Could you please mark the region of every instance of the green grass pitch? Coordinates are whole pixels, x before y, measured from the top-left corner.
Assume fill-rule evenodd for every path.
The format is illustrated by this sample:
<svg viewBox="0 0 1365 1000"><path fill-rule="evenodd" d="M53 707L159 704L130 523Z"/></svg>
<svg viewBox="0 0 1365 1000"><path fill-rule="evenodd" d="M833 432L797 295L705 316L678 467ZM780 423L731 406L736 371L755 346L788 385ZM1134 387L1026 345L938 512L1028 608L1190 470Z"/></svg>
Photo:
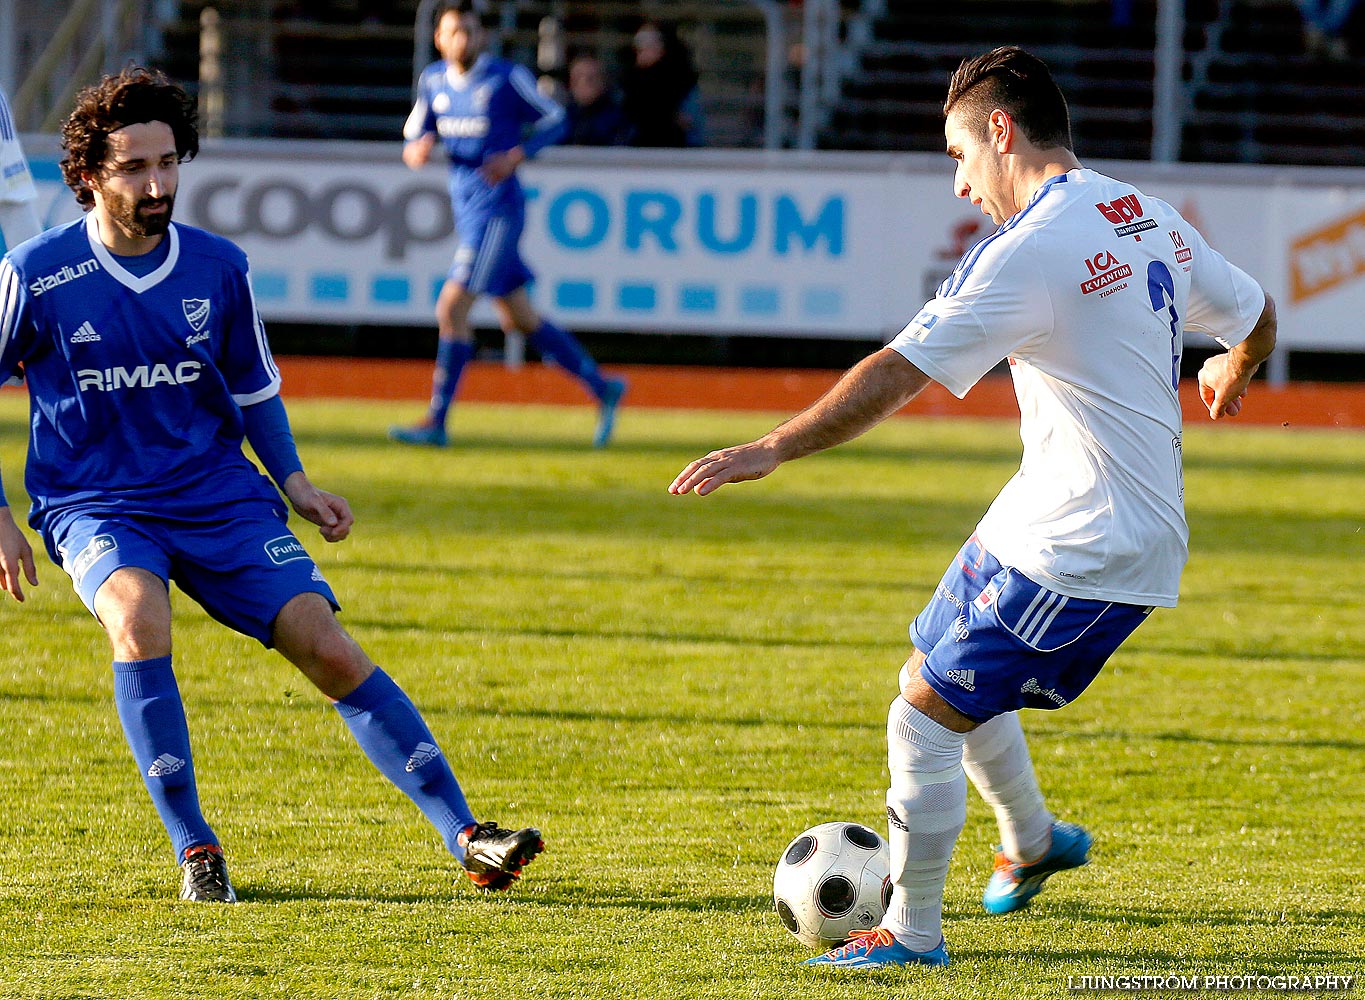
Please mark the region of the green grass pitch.
<svg viewBox="0 0 1365 1000"><path fill-rule="evenodd" d="M905 626L1019 459L1011 422L895 420L854 443L705 499L669 497L665 487L690 458L765 431L777 416L626 410L614 448L590 451L591 410L464 405L456 411L456 445L443 452L398 449L382 439L386 425L411 416L411 406L294 401L290 413L313 480L350 498L359 519L352 539L331 547L294 522L344 603L344 622L421 706L481 817L543 827L549 848L513 893L487 899L472 892L417 811L370 767L329 705L280 658L221 628L176 594L176 664L191 723L202 801L226 847L241 906L180 904L167 841L134 768L114 711L107 644L58 569L40 557L41 585L23 608L6 599L0 612L0 928L0 998L708 998L1059 997L1083 975L1365 975L1361 762L1365 757L1365 603L1360 586L1365 435L1202 425L1188 429L1185 445L1192 550L1179 609L1157 612L1121 650L1081 701L1057 713L1024 713L1041 782L1055 811L1095 833L1092 865L1054 880L1027 913L988 919L977 902L991 861L995 824L974 792L946 891L951 967L832 979L796 964L806 955L771 912L771 871L786 841L815 822L849 818L884 830L884 717L906 649ZM21 511L26 399L9 393L0 399L0 457L9 497Z"/></svg>

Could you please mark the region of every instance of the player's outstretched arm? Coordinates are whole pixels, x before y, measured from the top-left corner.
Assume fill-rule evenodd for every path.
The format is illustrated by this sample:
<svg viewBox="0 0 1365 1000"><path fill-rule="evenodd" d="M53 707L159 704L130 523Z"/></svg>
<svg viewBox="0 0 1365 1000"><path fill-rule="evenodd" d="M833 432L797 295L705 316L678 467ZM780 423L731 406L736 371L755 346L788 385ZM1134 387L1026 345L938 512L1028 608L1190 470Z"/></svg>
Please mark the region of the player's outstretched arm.
<svg viewBox="0 0 1365 1000"><path fill-rule="evenodd" d="M1270 356L1276 343L1277 321L1275 304L1267 293L1262 313L1252 331L1244 341L1223 354L1213 356L1204 363L1198 375L1200 394L1212 420L1236 416L1240 412L1251 380L1261 364Z"/></svg>
<svg viewBox="0 0 1365 1000"><path fill-rule="evenodd" d="M20 576L21 572L30 585L37 586L38 580L31 546L14 520L10 508L5 506L0 508L0 586L18 601L24 601L25 597Z"/></svg>
<svg viewBox="0 0 1365 1000"><path fill-rule="evenodd" d="M320 490L311 483L302 470L293 473L284 481L284 491L295 511L304 518L319 526L319 533L327 542L338 542L347 537L355 520L348 503L343 497Z"/></svg>
<svg viewBox="0 0 1365 1000"><path fill-rule="evenodd" d="M755 480L768 475L782 463L833 447L858 436L899 410L923 390L931 379L896 351L886 347L865 359L843 376L826 394L805 410L754 442L715 451L689 464L672 482L668 491L676 496L692 492L705 496L728 483Z"/></svg>

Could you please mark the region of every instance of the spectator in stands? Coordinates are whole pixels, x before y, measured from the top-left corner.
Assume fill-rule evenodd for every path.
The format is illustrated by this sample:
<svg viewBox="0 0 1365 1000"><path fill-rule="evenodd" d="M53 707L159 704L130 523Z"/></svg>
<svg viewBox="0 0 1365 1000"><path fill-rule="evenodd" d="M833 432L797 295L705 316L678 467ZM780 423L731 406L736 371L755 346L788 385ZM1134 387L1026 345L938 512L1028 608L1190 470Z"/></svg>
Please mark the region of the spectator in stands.
<svg viewBox="0 0 1365 1000"><path fill-rule="evenodd" d="M566 144L584 146L615 146L628 144L631 131L619 99L609 85L602 61L593 53L580 53L570 62L568 76L569 98L566 105L568 129Z"/></svg>
<svg viewBox="0 0 1365 1000"><path fill-rule="evenodd" d="M689 131L694 123L685 109L697 88L698 76L690 53L671 27L646 20L633 37L634 60L623 76L624 112L634 134L631 144L638 147L675 148L687 146Z"/></svg>
<svg viewBox="0 0 1365 1000"><path fill-rule="evenodd" d="M1336 61L1343 61L1349 58L1349 48L1344 32L1356 6L1356 0L1296 0L1303 16L1305 52L1310 56L1323 57Z"/></svg>

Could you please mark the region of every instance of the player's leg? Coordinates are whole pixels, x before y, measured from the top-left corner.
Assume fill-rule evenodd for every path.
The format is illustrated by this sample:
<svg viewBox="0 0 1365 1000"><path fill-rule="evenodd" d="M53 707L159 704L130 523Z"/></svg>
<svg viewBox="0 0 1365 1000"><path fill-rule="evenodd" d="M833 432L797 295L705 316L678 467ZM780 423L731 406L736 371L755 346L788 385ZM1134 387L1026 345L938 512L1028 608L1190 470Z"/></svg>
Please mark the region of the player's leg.
<svg viewBox="0 0 1365 1000"><path fill-rule="evenodd" d="M891 901L878 928L807 962L812 965L852 969L871 969L914 964L947 965L949 960L942 928L943 895L953 850L966 820L966 780L962 765L964 739L975 723L955 710L913 672L902 692L890 705L887 730L890 783L886 799L889 830Z"/></svg>
<svg viewBox="0 0 1365 1000"><path fill-rule="evenodd" d="M524 284L496 299L503 328L522 331L540 354L580 380L597 401L600 414L594 436L594 447L604 447L611 441L617 408L626 390L626 383L621 379L603 375L589 352L571 333L539 315L532 304Z"/></svg>
<svg viewBox="0 0 1365 1000"><path fill-rule="evenodd" d="M273 641L276 648L330 699L373 765L413 801L442 836L448 849L464 866L475 884L488 889L504 889L544 847L538 830L508 831L493 823L477 824L450 765L413 702L383 670L375 665L337 620L329 599L318 593L299 593L282 608L273 625Z"/></svg>
<svg viewBox="0 0 1365 1000"><path fill-rule="evenodd" d="M181 898L202 901L235 902L218 838L203 816L199 800L186 715L172 666L169 598L166 579L148 570L129 566L116 569L100 583L90 582L94 589L91 608L104 626L113 650L114 698L123 729L146 787L171 840L175 856L183 871ZM119 547L130 557L135 546L125 537Z"/></svg>
<svg viewBox="0 0 1365 1000"><path fill-rule="evenodd" d="M1048 852L1054 816L1048 809L1037 781L1029 752L1017 712L1008 712L991 719L974 730L967 738L964 759L966 774L982 797L993 809L1000 832L1002 854L1017 863L1036 861Z"/></svg>
<svg viewBox="0 0 1365 1000"><path fill-rule="evenodd" d="M390 429L390 438L400 443L444 446L447 442L446 426L464 368L474 355L474 340L468 317L478 296L464 286L464 273L467 269L458 253L450 275L443 285L437 299L438 346L432 381L432 394L426 416L419 424L411 427L394 427Z"/></svg>

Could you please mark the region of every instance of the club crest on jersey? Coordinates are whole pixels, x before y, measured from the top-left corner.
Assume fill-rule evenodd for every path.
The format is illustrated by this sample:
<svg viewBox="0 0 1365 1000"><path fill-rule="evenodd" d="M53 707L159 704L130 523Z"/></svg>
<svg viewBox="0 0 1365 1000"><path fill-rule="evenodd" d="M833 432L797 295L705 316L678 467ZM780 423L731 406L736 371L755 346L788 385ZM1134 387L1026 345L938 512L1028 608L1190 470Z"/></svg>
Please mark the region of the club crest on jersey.
<svg viewBox="0 0 1365 1000"><path fill-rule="evenodd" d="M432 111L436 114L443 114L448 111L451 103L449 95L445 93L437 93L432 101Z"/></svg>
<svg viewBox="0 0 1365 1000"><path fill-rule="evenodd" d="M1091 277L1082 282L1079 287L1084 296L1102 290L1101 297L1126 285L1117 283L1123 282L1132 276L1132 269L1130 265L1120 262L1109 250L1102 250L1093 256L1086 258L1085 263Z"/></svg>
<svg viewBox="0 0 1365 1000"><path fill-rule="evenodd" d="M472 98L472 105L475 112L481 114L486 112L488 106L492 88L490 84L485 84L478 87L473 91Z"/></svg>
<svg viewBox="0 0 1365 1000"><path fill-rule="evenodd" d="M1158 226L1157 220L1143 218L1143 211L1140 200L1136 194L1129 194L1108 203L1096 203L1096 207L1107 220L1116 224L1115 234L1121 237L1131 235L1140 241L1140 233Z"/></svg>
<svg viewBox="0 0 1365 1000"><path fill-rule="evenodd" d="M209 318L211 306L210 299L182 299L182 306L185 317L193 331L197 333L203 332Z"/></svg>

